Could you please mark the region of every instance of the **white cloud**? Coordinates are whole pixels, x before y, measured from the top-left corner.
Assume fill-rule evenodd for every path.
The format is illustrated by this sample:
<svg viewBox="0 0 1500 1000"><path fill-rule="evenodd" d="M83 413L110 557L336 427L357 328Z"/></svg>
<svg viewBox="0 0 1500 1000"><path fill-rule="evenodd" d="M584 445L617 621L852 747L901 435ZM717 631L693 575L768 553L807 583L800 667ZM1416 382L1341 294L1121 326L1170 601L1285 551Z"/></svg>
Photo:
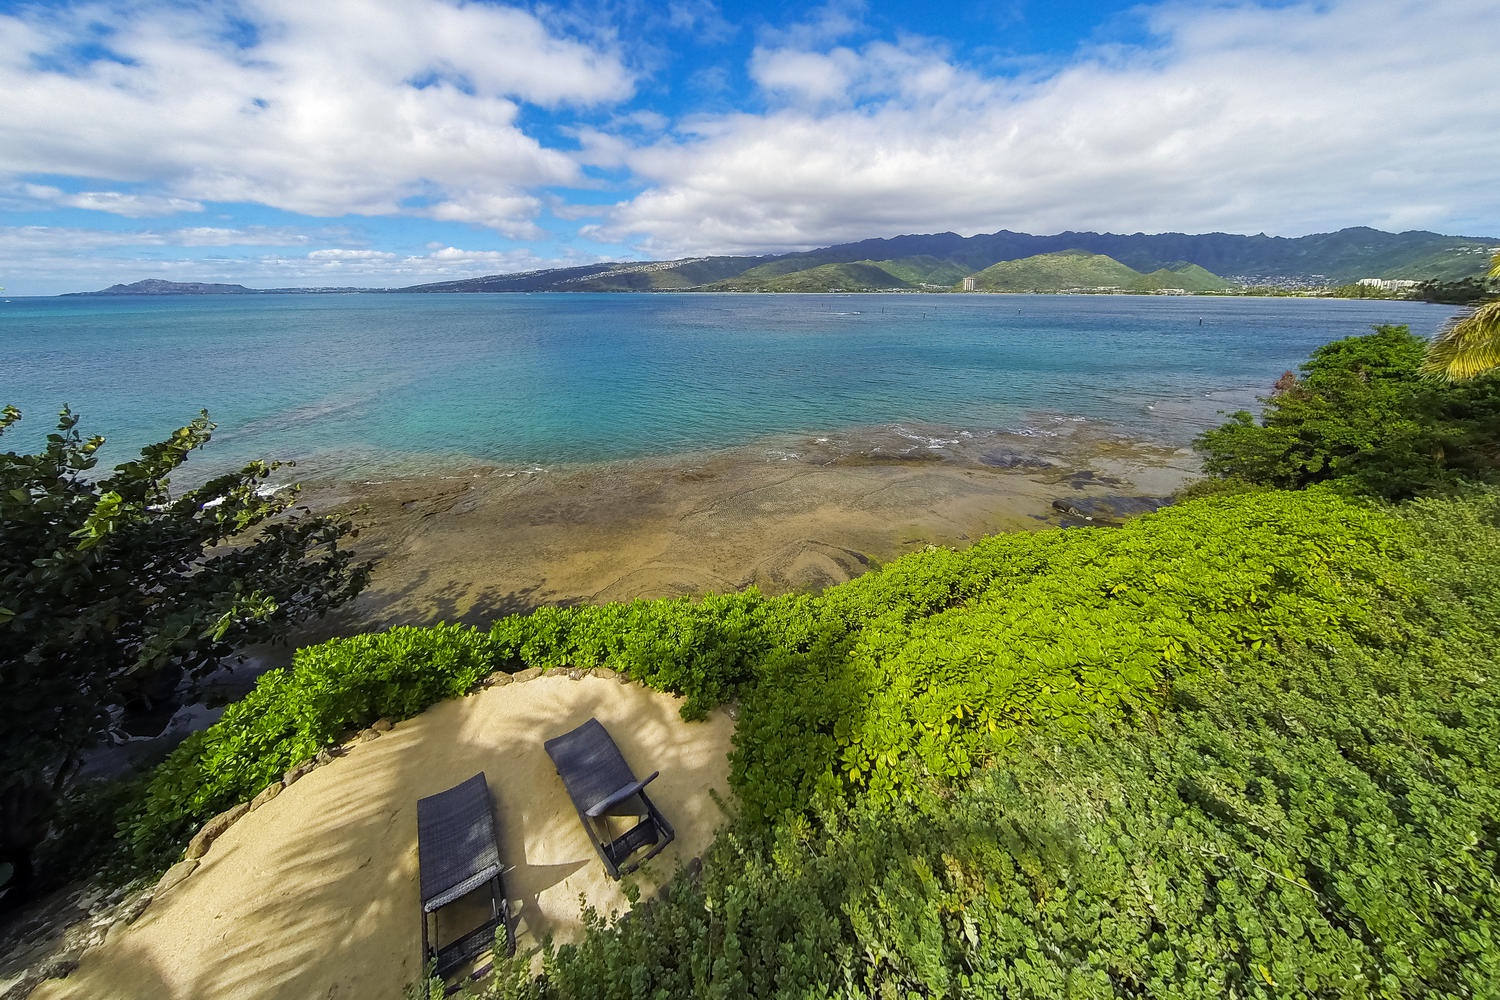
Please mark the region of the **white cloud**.
<svg viewBox="0 0 1500 1000"><path fill-rule="evenodd" d="M331 234L310 232L292 228L258 227L235 228L221 227L193 227L158 230L104 230L33 225L0 227L0 261L6 253L20 254L39 249L62 251L66 249L93 250L109 248L158 247L199 247L294 246L307 243L316 236L322 238Z"/></svg>
<svg viewBox="0 0 1500 1000"><path fill-rule="evenodd" d="M419 214L438 221L461 222L493 229L508 237L515 239L535 238L542 232L529 221L539 211L541 203L537 198L521 194L459 191L453 192L450 198L421 210Z"/></svg>
<svg viewBox="0 0 1500 1000"><path fill-rule="evenodd" d="M433 0L244 0L237 4L189 6L121 3L95 7L39 8L0 18L0 88L8 95L0 127L0 176L62 175L152 186L153 195L96 194L70 196L78 206L137 216L194 209L198 202L253 202L311 215L400 214L407 198L441 191L446 213L510 232L524 230L538 204L523 194L529 187L570 183L580 175L570 157L545 147L518 126L518 100L547 107L608 103L628 97L634 85L616 53L554 36L535 16L514 8ZM76 46L90 38L117 58L81 59ZM248 41L242 47L225 40L237 32ZM235 26L236 17L253 27L252 35Z"/></svg>
<svg viewBox="0 0 1500 1000"><path fill-rule="evenodd" d="M868 5L864 0L829 0L807 11L801 19L784 25L764 27L759 35L764 44L776 47L808 49L842 40L864 30L864 15Z"/></svg>
<svg viewBox="0 0 1500 1000"><path fill-rule="evenodd" d="M762 115L730 114L683 123L685 135L631 152L627 162L650 186L589 233L601 239L630 240L653 256L792 248L901 232L1092 229L1272 232L1292 235L1355 224L1461 229L1465 219L1500 218L1500 192L1492 182L1500 154L1500 107L1483 83L1493 75L1493 38L1472 28L1494 14L1488 0L1351 0L1277 8L1168 6L1150 12L1158 44L1146 50L1109 50L1040 79L985 78L921 40L816 49L792 46L757 49L750 70L779 106Z"/></svg>
<svg viewBox="0 0 1500 1000"><path fill-rule="evenodd" d="M398 255L392 252L361 249L330 248L313 251L306 255L309 260L321 262L354 262L363 263L375 261L386 261L398 259Z"/></svg>
<svg viewBox="0 0 1500 1000"><path fill-rule="evenodd" d="M752 56L750 72L757 85L775 94L789 96L796 100L815 104L830 101L842 102L849 97L855 76L861 72L861 57L851 49L841 47L826 53L801 50L756 48Z"/></svg>
<svg viewBox="0 0 1500 1000"><path fill-rule="evenodd" d="M161 217L187 212L202 212L204 207L199 203L188 199L165 196L146 195L109 191L67 192L53 186L33 184L19 184L11 188L15 194L32 201L53 205L101 211L131 218Z"/></svg>

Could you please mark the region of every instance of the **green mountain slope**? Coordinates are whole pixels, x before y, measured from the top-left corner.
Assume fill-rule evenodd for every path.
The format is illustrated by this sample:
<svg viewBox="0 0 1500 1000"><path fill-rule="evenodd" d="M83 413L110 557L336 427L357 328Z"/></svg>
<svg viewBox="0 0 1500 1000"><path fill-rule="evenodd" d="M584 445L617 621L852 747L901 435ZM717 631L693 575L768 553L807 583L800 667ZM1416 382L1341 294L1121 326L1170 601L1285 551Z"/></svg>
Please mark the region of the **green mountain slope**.
<svg viewBox="0 0 1500 1000"><path fill-rule="evenodd" d="M1360 226L1334 232L1293 238L1219 233L1110 234L1071 232L1040 236L1006 231L967 237L946 233L866 240L770 259L743 276L775 276L823 264L868 260L895 260L923 256L962 265L972 274L997 262L1018 260L1042 254L1079 250L1106 255L1142 273L1186 263L1195 264L1216 275L1253 282L1291 282L1334 285L1369 277L1455 280L1484 273L1490 254L1500 247L1500 237L1465 237L1418 231L1393 234Z"/></svg>
<svg viewBox="0 0 1500 1000"><path fill-rule="evenodd" d="M1162 268L1141 276L1129 286L1131 291L1144 292L1178 289L1192 293L1227 292L1239 287L1193 263L1170 268Z"/></svg>
<svg viewBox="0 0 1500 1000"><path fill-rule="evenodd" d="M942 260L927 254L899 259L878 261L879 266L892 275L914 286L929 286L937 288L949 288L971 273L971 269L960 263Z"/></svg>
<svg viewBox="0 0 1500 1000"><path fill-rule="evenodd" d="M750 278L744 277L731 279L708 286L713 290L736 291L803 292L863 292L913 288L912 284L897 277L871 260L839 264L827 264L775 276Z"/></svg>
<svg viewBox="0 0 1500 1000"><path fill-rule="evenodd" d="M1071 290L1126 289L1142 277L1138 272L1107 256L1074 249L1056 253L1041 254L1019 260L996 263L974 275L975 291L1008 292L1057 292Z"/></svg>

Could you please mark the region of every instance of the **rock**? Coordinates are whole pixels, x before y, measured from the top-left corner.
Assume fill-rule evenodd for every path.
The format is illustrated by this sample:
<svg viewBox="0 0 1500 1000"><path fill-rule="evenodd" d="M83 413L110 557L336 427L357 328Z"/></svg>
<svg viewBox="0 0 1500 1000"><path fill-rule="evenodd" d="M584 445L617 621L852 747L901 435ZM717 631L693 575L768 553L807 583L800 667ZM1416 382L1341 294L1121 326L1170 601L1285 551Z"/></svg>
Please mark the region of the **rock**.
<svg viewBox="0 0 1500 1000"><path fill-rule="evenodd" d="M264 789L253 798L250 803L250 810L254 810L275 798L282 790L284 786L281 782L273 782Z"/></svg>
<svg viewBox="0 0 1500 1000"><path fill-rule="evenodd" d="M320 750L314 759L314 764L319 766L329 764L335 759L344 755L343 748L336 746L330 746Z"/></svg>
<svg viewBox="0 0 1500 1000"><path fill-rule="evenodd" d="M113 922L112 919L96 919L83 923L75 924L64 933L61 951L64 953L89 951L103 942Z"/></svg>
<svg viewBox="0 0 1500 1000"><path fill-rule="evenodd" d="M115 915L118 922L131 925L147 909L154 898L154 893L148 890L142 892L134 898L127 901L118 909Z"/></svg>
<svg viewBox="0 0 1500 1000"><path fill-rule="evenodd" d="M207 821L190 842L185 853L185 859L199 859L206 854L211 844L237 820L249 811L251 803L246 802L239 804Z"/></svg>
<svg viewBox="0 0 1500 1000"><path fill-rule="evenodd" d="M511 675L513 681L517 683L529 681L542 676L543 672L542 668L538 667L531 667L515 673Z"/></svg>
<svg viewBox="0 0 1500 1000"><path fill-rule="evenodd" d="M74 903L80 910L89 911L93 910L104 897L104 890L100 888L92 888L79 894Z"/></svg>
<svg viewBox="0 0 1500 1000"><path fill-rule="evenodd" d="M283 786L289 786L309 772L315 767L315 761L306 761L289 769L285 774L283 778Z"/></svg>
<svg viewBox="0 0 1500 1000"><path fill-rule="evenodd" d="M484 683L486 687L504 686L512 683L514 679L511 674L501 671L496 671L486 677Z"/></svg>
<svg viewBox="0 0 1500 1000"><path fill-rule="evenodd" d="M171 867L162 877L156 886L152 894L153 898L158 897L178 885L195 871L201 862L196 858L188 858Z"/></svg>
<svg viewBox="0 0 1500 1000"><path fill-rule="evenodd" d="M368 728L357 733L358 742L363 743L372 741L380 737L381 733L373 728Z"/></svg>
<svg viewBox="0 0 1500 1000"><path fill-rule="evenodd" d="M619 674L611 668L603 667L597 667L592 670L593 676L603 679L619 679Z"/></svg>
<svg viewBox="0 0 1500 1000"><path fill-rule="evenodd" d="M1091 519L1092 515L1084 513L1076 503L1072 501L1061 499L1055 499L1052 503L1052 507L1059 512L1071 516L1080 517Z"/></svg>
<svg viewBox="0 0 1500 1000"><path fill-rule="evenodd" d="M1166 498L1132 496L1113 494L1100 497L1083 496L1067 500L1063 499L1053 500L1052 507L1065 515L1079 518L1105 526L1117 526L1131 517L1160 509L1166 502Z"/></svg>
<svg viewBox="0 0 1500 1000"><path fill-rule="evenodd" d="M371 724L370 728L378 733L382 733L387 732L393 729L394 724L389 718L380 718Z"/></svg>
<svg viewBox="0 0 1500 1000"><path fill-rule="evenodd" d="M587 670L574 667L568 670L567 673L568 678L572 680L580 680L589 675Z"/></svg>
<svg viewBox="0 0 1500 1000"><path fill-rule="evenodd" d="M988 467L1020 471L1039 471L1051 468L1053 463L1039 456L1007 448L1001 448L985 452L979 458L980 463Z"/></svg>

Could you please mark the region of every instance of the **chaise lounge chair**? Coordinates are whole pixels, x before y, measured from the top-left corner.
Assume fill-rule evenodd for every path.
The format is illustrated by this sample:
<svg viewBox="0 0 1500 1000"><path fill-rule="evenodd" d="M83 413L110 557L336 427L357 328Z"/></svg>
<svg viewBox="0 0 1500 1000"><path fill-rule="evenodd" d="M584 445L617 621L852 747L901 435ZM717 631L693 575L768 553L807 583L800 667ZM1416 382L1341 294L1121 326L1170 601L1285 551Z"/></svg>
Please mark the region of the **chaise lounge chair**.
<svg viewBox="0 0 1500 1000"><path fill-rule="evenodd" d="M646 794L643 788L659 775L659 770L638 781L607 731L597 719L592 718L572 731L543 743L553 761L584 826L612 879L630 873L661 850L675 838L675 832ZM640 817L640 822L617 837L610 832L610 816ZM623 863L645 846L651 850L627 864Z"/></svg>
<svg viewBox="0 0 1500 1000"><path fill-rule="evenodd" d="M502 873L485 775L481 772L451 789L417 800L423 962L436 961L437 975L445 979L467 961L493 947L498 927L505 926L507 953L514 953L515 941L502 881ZM491 919L446 945L439 945L436 911L488 883L491 897Z"/></svg>

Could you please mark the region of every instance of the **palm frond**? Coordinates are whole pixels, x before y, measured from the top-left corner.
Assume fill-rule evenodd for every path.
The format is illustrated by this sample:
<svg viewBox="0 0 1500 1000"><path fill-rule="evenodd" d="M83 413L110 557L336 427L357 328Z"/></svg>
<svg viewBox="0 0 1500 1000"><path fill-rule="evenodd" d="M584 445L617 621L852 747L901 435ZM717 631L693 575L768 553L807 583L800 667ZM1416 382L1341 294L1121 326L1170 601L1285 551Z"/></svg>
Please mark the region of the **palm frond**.
<svg viewBox="0 0 1500 1000"><path fill-rule="evenodd" d="M1470 313L1454 320L1434 338L1429 346L1422 371L1451 380L1468 379L1500 366L1500 299L1481 303ZM1500 255L1497 255L1497 269L1500 269Z"/></svg>

